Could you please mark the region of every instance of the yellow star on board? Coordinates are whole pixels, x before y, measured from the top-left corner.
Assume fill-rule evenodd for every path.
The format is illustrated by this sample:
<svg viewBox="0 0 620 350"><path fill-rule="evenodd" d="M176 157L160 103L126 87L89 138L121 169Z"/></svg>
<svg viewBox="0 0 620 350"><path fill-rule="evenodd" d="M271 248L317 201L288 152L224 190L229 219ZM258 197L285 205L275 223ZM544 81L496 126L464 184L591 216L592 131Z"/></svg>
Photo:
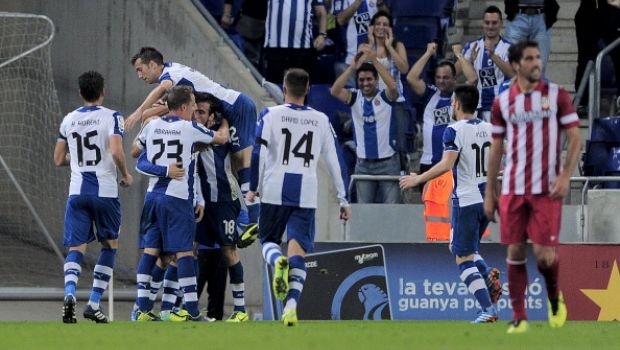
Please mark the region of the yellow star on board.
<svg viewBox="0 0 620 350"><path fill-rule="evenodd" d="M620 320L620 271L615 259L606 289L581 289L581 292L585 294L589 298L600 307L600 312L598 318L599 321L607 321Z"/></svg>

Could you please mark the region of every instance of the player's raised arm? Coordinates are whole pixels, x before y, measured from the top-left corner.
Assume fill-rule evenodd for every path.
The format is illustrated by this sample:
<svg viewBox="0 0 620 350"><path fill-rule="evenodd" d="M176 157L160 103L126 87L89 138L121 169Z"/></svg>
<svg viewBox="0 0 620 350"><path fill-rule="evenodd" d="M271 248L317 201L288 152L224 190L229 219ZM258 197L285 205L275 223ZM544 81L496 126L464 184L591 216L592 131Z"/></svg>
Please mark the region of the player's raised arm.
<svg viewBox="0 0 620 350"><path fill-rule="evenodd" d="M423 55L416 61L409 72L407 76L407 80L409 84L418 97L424 95L426 89L426 85L423 79L421 79L421 75L426 65L432 56L436 55L437 49L437 43L432 42L427 45L427 49Z"/></svg>
<svg viewBox="0 0 620 350"><path fill-rule="evenodd" d="M144 101L128 118L126 123L128 128L131 129L137 123L142 121L144 117L143 113L148 109L164 95L166 91L172 87L172 82L168 80L164 80L155 88L151 91Z"/></svg>

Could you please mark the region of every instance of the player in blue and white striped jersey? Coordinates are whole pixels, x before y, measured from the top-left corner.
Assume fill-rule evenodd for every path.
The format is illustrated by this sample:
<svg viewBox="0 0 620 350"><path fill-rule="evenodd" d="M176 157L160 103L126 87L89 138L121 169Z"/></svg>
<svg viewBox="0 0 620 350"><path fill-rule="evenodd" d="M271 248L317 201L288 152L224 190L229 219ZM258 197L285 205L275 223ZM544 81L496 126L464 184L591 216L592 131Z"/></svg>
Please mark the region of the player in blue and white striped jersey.
<svg viewBox="0 0 620 350"><path fill-rule="evenodd" d="M196 280L192 250L195 231L195 222L193 205L195 160L192 154L195 144L225 143L229 138L219 133L211 131L196 123L190 121L196 108L195 100L192 89L186 86L175 86L168 92L167 99L170 115L150 121L142 130L134 146L139 150L146 150L147 159L156 165L167 166L173 163L181 164L185 171L182 180L175 180L168 178L150 178L148 192L155 195L151 212L151 225L144 238L145 248L137 269L138 293L138 321L151 321L157 318L151 313L152 304L149 300L151 273L160 252L173 253L176 257L179 286L183 291L188 320L200 320L200 312L197 305Z"/></svg>
<svg viewBox="0 0 620 350"><path fill-rule="evenodd" d="M498 90L503 81L514 76L514 72L508 61L508 49L511 43L505 40L500 34L502 23L502 14L500 9L495 6L489 6L485 11L483 17L483 29L484 35L477 40L467 43L463 50L463 55L465 59L471 62L478 75L478 87L480 94L480 101L478 107L478 116L486 121L490 121L490 115L491 107L496 96L498 96ZM460 71L460 63L456 63L457 72Z"/></svg>
<svg viewBox="0 0 620 350"><path fill-rule="evenodd" d="M120 205L118 197L117 167L121 174L120 185L126 187L132 185L133 179L128 171L122 144L122 138L124 133L123 118L119 113L101 106L104 99L104 79L98 72L90 71L79 76L79 90L84 102L83 106L65 116L60 126L60 135L54 151L54 161L57 166L71 165L71 179L65 215L64 232L64 244L69 250L64 264L65 286L63 313L62 320L66 323L76 323L75 310L76 297L75 293L84 254L88 244L96 238L103 246L94 270L93 286L89 300L84 312L84 317L99 323L108 323L107 318L100 309L100 299L111 277L117 248L121 217Z"/></svg>
<svg viewBox="0 0 620 350"><path fill-rule="evenodd" d="M447 127L444 133L444 150L442 160L426 172L420 175L413 173L401 178L400 185L403 189L414 187L438 177L452 169L454 184L450 247L460 271L460 277L483 309L473 323L484 323L495 322L498 317L494 304L501 293L501 285L499 281L499 271L488 266L479 254L480 240L489 222L484 213L483 206L484 191L487 179L486 172L488 153L491 142L491 124L475 117L479 94L476 87L465 85L456 87L452 106L456 123ZM492 301L491 293L495 294Z"/></svg>
<svg viewBox="0 0 620 350"><path fill-rule="evenodd" d="M245 196L249 187L249 171L252 145L254 140L254 130L256 123L256 107L251 98L245 94L225 87L213 81L199 71L178 63L164 62L162 54L154 48L144 47L132 58L131 62L139 78L149 84L158 83L138 109L128 118L127 124L129 128L139 120L144 117L143 112L150 108L170 87L179 85L190 86L197 92L207 92L221 100L223 108L231 125L232 160L237 171L237 178L242 191ZM257 222L259 209L257 204L248 206L249 223L248 228L252 227ZM159 115L162 111L166 112L166 106L162 105L160 112L155 110L154 114Z"/></svg>
<svg viewBox="0 0 620 350"><path fill-rule="evenodd" d="M296 307L302 291L306 275L304 257L307 252L312 252L315 232L314 222L318 191L317 169L320 158L325 158L328 171L335 185L340 206L340 218L346 220L350 217L350 207L346 198L346 170L340 149L333 129L326 115L302 104L309 89L309 75L303 70L294 68L287 71L284 80L285 104L265 109L261 113L256 130L256 143L253 150L252 165L251 190L248 194L248 200L253 200L256 192L260 193L262 204L259 222L263 256L268 263L275 268L273 286L275 296L279 299L286 299L282 317L285 325L295 325L297 321ZM288 237L288 258L282 255L280 245L285 229Z"/></svg>

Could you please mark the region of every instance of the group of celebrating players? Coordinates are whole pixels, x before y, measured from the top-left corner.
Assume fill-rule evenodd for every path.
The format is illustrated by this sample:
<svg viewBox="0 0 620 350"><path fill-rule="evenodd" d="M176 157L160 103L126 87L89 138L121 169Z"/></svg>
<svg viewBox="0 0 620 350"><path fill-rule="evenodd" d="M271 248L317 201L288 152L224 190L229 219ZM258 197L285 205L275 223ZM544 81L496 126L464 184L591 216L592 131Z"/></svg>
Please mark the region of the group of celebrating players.
<svg viewBox="0 0 620 350"><path fill-rule="evenodd" d="M66 283L62 322L75 323L76 287L87 244L97 238L103 246L94 271L93 288L83 316L98 323L109 322L99 305L112 273L120 224L117 176L118 169L121 187L131 186L133 179L127 168L122 142L125 127L141 124L141 130L132 145L131 156L138 158L136 169L150 178L140 224L140 247L144 250L137 268L137 296L134 318L138 321L196 321L205 319L198 308L194 246L220 244L228 263L235 310L228 321L241 322L249 320L245 309L243 271L236 246L249 244L260 235L264 260L274 268L272 286L275 296L285 302L282 317L284 325L297 325L297 306L306 278L304 256L312 251L317 201L317 162L323 158L337 190L341 219L348 220L351 214L345 191L346 175L337 139L326 115L303 104L310 85L307 71L290 68L283 77L284 104L262 110L257 119L255 105L248 96L217 84L198 71L177 63L165 63L157 49L145 47L130 61L139 78L150 84L159 84L124 124L121 114L103 107L103 78L96 72L86 72L78 79L84 105L65 116L53 157L57 165L71 165L71 182L65 217L65 245L69 248L64 267ZM478 88L467 85L456 87L451 102L453 123L443 133L444 158L427 172L401 177L401 188L414 187L453 169L454 182L451 247L463 281L482 307L475 323L495 322L499 317L495 305L501 294L498 269L489 268L480 254L480 238L498 207L496 180L502 155L506 158L499 205L502 243L508 244L508 281L514 318L508 333L527 332L527 318L523 301L528 278L525 266L527 238L534 242L534 251L540 272L545 278L549 300L549 321L552 327L561 327L566 319L566 308L558 283L558 258L554 250L559 241L561 207L581 145L577 129L578 119L565 90L542 78L540 51L535 42L523 41L509 47L508 60L516 74L507 88L494 100L490 124L474 116L480 99ZM564 129L568 136L568 154L563 168L560 161L560 132ZM153 312L154 302L166 274L160 315ZM237 225L245 209L248 217L243 235L239 237ZM285 257L280 246L286 229L288 245ZM178 295L182 295L182 308L174 308Z"/></svg>
<svg viewBox="0 0 620 350"><path fill-rule="evenodd" d="M95 267L93 287L83 316L100 324L109 320L100 307L100 299L112 275L121 219L117 182L117 168L121 177L119 185L130 187L134 180L127 167L122 141L125 129L140 124L141 128L130 149L138 171L150 178L140 222L140 247L143 252L137 268L137 296L132 319L139 321L197 321L206 319L198 309L195 250L197 245L219 245L227 262L235 310L227 321L242 322L249 320L245 307L243 269L237 249L251 244L258 236L259 207L258 192L260 183L262 235L264 257L275 267L274 290L278 298L285 301L284 322L292 326L297 323L296 308L305 278L304 254L312 250L314 235L314 214L317 198L317 164L321 154L326 158L339 195L343 219L348 219L350 212L344 185L346 175L341 167L336 138L326 116L303 105L309 82L308 74L304 70L292 69L287 72L284 83L285 105L263 110L257 127L256 107L251 99L243 93L223 87L199 72L181 64L164 62L162 54L153 48L144 47L130 60L139 78L150 84L158 84L125 123L121 114L102 106L104 95L104 79L98 72L89 71L79 77L79 86L84 105L66 116L62 121L54 155L56 166L71 165L71 182L65 217L64 243L69 249L64 265L65 293L62 318L64 323L75 323L76 288L87 243L97 239L103 246ZM283 256L280 248L281 238L286 229L289 238L288 258ZM154 302L162 284L164 288L160 314L153 313ZM174 308L178 297L182 297L182 307Z"/></svg>

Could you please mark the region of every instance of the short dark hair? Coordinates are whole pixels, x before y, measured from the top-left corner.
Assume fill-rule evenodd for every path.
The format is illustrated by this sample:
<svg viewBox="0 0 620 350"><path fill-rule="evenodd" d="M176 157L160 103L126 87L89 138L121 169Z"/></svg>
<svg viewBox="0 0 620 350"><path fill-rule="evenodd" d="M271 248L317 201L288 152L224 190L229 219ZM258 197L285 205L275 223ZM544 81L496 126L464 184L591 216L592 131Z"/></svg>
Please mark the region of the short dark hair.
<svg viewBox="0 0 620 350"><path fill-rule="evenodd" d="M178 110L182 105L190 103L191 99L191 95L193 94L193 90L190 86L178 85L173 87L167 91L167 105L169 110Z"/></svg>
<svg viewBox="0 0 620 350"><path fill-rule="evenodd" d="M142 63L147 64L152 61L153 61L159 65L164 65L163 59L163 55L156 49L152 47L142 47L138 53L133 56L131 60L131 64L134 65L137 59L141 59Z"/></svg>
<svg viewBox="0 0 620 350"><path fill-rule="evenodd" d="M220 99L209 93L205 92L194 92L195 99L196 103L209 103L210 107L207 113L209 114L213 113L217 116L221 115L222 111L222 104Z"/></svg>
<svg viewBox="0 0 620 350"><path fill-rule="evenodd" d="M501 21L502 19L502 12L497 6L491 5L486 8L483 14L483 16L487 13L497 13L499 17Z"/></svg>
<svg viewBox="0 0 620 350"><path fill-rule="evenodd" d="M99 97L103 94L104 84L104 80L103 76L99 73L95 71L87 71L79 76L78 81L80 94L85 101L89 102L93 102L99 99Z"/></svg>
<svg viewBox="0 0 620 350"><path fill-rule="evenodd" d="M522 40L510 46L508 50L508 57L509 63L516 63L520 61L523 57L523 53L526 48L539 48L539 44L535 41L529 40Z"/></svg>
<svg viewBox="0 0 620 350"><path fill-rule="evenodd" d="M375 68L373 64L366 62L365 62L357 69L356 74L356 79L358 79L360 73L365 71L370 72L372 73L376 80L378 77L378 72L376 68Z"/></svg>
<svg viewBox="0 0 620 350"><path fill-rule="evenodd" d="M309 81L309 74L304 70L300 68L291 68L286 71L284 78L284 84L287 89L288 94L295 97L304 97L307 92Z"/></svg>
<svg viewBox="0 0 620 350"><path fill-rule="evenodd" d="M465 113L472 114L477 110L479 99L479 92L476 86L468 85L457 85L454 91L454 97L456 101L458 101L461 106L461 108Z"/></svg>
<svg viewBox="0 0 620 350"><path fill-rule="evenodd" d="M454 64L450 61L446 60L442 60L437 64L437 68L444 67L449 67L451 71L453 77L457 76L456 75L456 68Z"/></svg>

